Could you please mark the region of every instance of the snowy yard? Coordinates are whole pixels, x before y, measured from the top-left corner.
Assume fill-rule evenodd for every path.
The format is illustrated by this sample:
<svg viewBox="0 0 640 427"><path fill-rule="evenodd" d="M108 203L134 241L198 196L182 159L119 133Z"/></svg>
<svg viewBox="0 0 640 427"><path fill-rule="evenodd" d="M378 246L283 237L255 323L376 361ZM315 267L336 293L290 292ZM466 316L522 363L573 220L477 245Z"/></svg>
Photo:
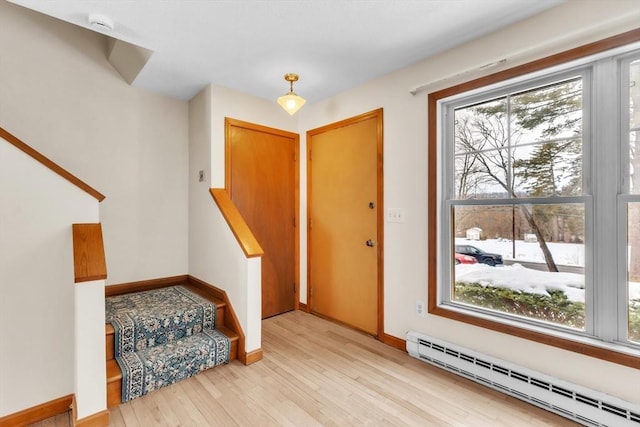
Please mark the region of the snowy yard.
<svg viewBox="0 0 640 427"><path fill-rule="evenodd" d="M464 238L455 238L456 244L465 244L475 246L487 252L501 254L505 260L509 260L544 263L545 261L538 242L527 242L520 240L515 240L515 255L514 252L514 246L512 240L502 239L472 240L468 240ZM585 263L584 244L560 243L549 242L547 245L557 265L577 266L584 267Z"/></svg>
<svg viewBox="0 0 640 427"><path fill-rule="evenodd" d="M455 267L455 282L479 283L483 286L500 287L531 294L549 295L547 291L558 290L564 292L568 299L573 302L585 302L584 275L572 273L557 273L534 270L520 265L516 261L531 262L544 262L538 243L530 243L516 240L515 264L493 267L483 264L460 264ZM557 264L564 265L584 266L584 245L580 244L554 243L548 243L549 248ZM488 252L501 254L505 260L513 260L512 242L495 240L471 241L463 239L456 239L456 244L470 244ZM640 283L629 282L629 299L640 299Z"/></svg>

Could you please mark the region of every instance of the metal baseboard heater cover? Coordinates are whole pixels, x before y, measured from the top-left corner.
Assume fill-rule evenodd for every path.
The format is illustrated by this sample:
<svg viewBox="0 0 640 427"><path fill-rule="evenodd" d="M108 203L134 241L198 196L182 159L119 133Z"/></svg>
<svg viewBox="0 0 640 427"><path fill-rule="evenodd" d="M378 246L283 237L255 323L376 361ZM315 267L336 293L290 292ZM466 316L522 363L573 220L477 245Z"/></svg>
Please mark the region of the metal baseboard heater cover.
<svg viewBox="0 0 640 427"><path fill-rule="evenodd" d="M411 356L537 406L588 426L621 427L625 426L640 427L640 406L588 388L560 380L526 368L464 348L418 332L410 331L406 337L406 349Z"/></svg>

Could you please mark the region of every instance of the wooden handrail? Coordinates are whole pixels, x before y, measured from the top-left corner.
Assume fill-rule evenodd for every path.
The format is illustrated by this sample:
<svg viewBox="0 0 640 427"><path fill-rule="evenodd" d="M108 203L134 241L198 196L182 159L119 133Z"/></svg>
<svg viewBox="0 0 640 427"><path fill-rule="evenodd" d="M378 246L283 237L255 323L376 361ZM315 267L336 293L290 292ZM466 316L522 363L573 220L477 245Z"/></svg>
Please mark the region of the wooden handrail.
<svg viewBox="0 0 640 427"><path fill-rule="evenodd" d="M101 227L101 223L90 223L86 224L72 224L73 239L74 269L75 283L98 280L104 280L107 276L105 254Z"/></svg>
<svg viewBox="0 0 640 427"><path fill-rule="evenodd" d="M100 202L105 199L105 196L60 166L7 131L0 126L0 137L4 139L8 142L57 174L73 184L96 199Z"/></svg>
<svg viewBox="0 0 640 427"><path fill-rule="evenodd" d="M211 188L210 192L237 240L247 258L262 256L264 252L254 235L246 223L225 189L217 189Z"/></svg>

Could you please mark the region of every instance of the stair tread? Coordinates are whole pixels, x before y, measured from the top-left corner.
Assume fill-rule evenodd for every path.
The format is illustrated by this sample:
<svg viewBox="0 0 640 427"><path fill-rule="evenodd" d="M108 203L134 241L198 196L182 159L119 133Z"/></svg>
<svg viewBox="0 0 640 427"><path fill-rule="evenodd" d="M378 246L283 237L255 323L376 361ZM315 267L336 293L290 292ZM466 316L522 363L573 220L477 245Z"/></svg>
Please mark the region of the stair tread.
<svg viewBox="0 0 640 427"><path fill-rule="evenodd" d="M204 331L187 336L159 345L136 351L135 353L141 354L154 352L154 349L163 349L162 351L166 354L171 356L175 353L179 353L181 348L185 348L182 346L191 346L205 341L209 341L220 334L224 334L217 329L213 329Z"/></svg>
<svg viewBox="0 0 640 427"><path fill-rule="evenodd" d="M228 337L232 342L237 340L239 339L239 335L234 331L233 331L226 327L222 326L219 326L215 328L218 330Z"/></svg>
<svg viewBox="0 0 640 427"><path fill-rule="evenodd" d="M115 359L111 359L106 362L107 378L107 382L118 381L122 379L122 373L119 365ZM205 334L199 333L191 336L182 338L168 343L175 346L176 352L180 351L178 346L176 344L187 342L197 342L202 340ZM236 341L238 340L238 335L228 329L229 328L215 328L221 333L228 337L230 342L230 347ZM156 347L168 347L164 344Z"/></svg>
<svg viewBox="0 0 640 427"><path fill-rule="evenodd" d="M138 293L120 295L106 298L106 317L108 323L111 319L127 315L136 318L142 318L146 320L151 317L160 319L171 318L182 315L187 311L213 304L217 306L219 302L211 300L183 286L178 286L174 287L157 289Z"/></svg>
<svg viewBox="0 0 640 427"><path fill-rule="evenodd" d="M202 289L195 286L189 284L185 284L184 287L190 291L206 299L214 302L218 306L225 307L227 302L214 296L210 293Z"/></svg>
<svg viewBox="0 0 640 427"><path fill-rule="evenodd" d="M157 289L138 293L121 295L107 298L106 305L106 320L111 323L115 331L115 355L162 344L180 338L194 334L204 329L216 327L218 309L213 302L183 286Z"/></svg>
<svg viewBox="0 0 640 427"><path fill-rule="evenodd" d="M137 354L154 348L168 347L168 345L174 345L177 349L177 345L187 342L197 342L203 339L207 335L201 332L192 335L180 338L170 342L138 351ZM225 327L220 327L209 331L217 331L229 338L229 342L230 346L239 339L238 334ZM109 370L119 366L114 358L107 361L107 377L110 378Z"/></svg>

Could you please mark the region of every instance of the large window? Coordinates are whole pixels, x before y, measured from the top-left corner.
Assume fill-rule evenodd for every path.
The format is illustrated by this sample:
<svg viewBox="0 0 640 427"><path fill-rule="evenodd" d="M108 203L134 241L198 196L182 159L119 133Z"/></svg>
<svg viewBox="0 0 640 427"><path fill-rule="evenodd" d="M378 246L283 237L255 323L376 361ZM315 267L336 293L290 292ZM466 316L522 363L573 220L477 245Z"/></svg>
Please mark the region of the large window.
<svg viewBox="0 0 640 427"><path fill-rule="evenodd" d="M616 41L607 40L586 49L576 50L474 82L430 95L430 201L429 232L438 239L431 239L429 249L438 255L430 258L429 312L634 366L640 366L640 340L640 151L640 46L628 44L640 38L638 30Z"/></svg>

